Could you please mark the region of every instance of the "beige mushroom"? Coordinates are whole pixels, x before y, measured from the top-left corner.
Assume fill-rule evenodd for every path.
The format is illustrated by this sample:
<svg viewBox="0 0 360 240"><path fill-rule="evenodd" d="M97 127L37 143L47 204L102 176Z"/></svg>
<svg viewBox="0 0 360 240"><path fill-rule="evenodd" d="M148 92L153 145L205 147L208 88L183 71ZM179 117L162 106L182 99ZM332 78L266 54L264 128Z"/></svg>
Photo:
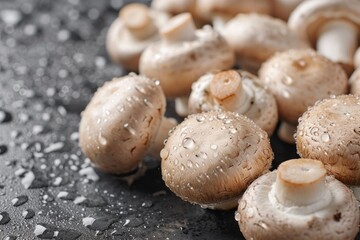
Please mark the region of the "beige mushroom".
<svg viewBox="0 0 360 240"><path fill-rule="evenodd" d="M281 53L275 54L273 57L263 64L259 72L259 77L267 89L275 96L277 103L280 118L282 121L278 134L283 141L290 143L294 143L293 133L295 133L298 119L305 111L317 101L335 95L347 93L348 89L348 82L346 74L340 66L312 50L291 50Z"/></svg>
<svg viewBox="0 0 360 240"><path fill-rule="evenodd" d="M356 69L360 68L360 48L358 48L355 53L354 58L354 65Z"/></svg>
<svg viewBox="0 0 360 240"><path fill-rule="evenodd" d="M278 18L282 19L286 21L291 13L298 5L304 1L305 0L273 0L274 16Z"/></svg>
<svg viewBox="0 0 360 240"><path fill-rule="evenodd" d="M225 25L222 35L223 35L235 52L237 65L241 68L250 72L256 74L262 63L270 57L276 52L280 52L291 49L298 49L309 48L306 42L299 38L295 33L290 30L285 22L281 20L273 18L269 16L254 14L239 14Z"/></svg>
<svg viewBox="0 0 360 240"><path fill-rule="evenodd" d="M234 208L237 204L238 199L252 181L267 171L270 167L273 158L273 154L268 137L265 131L261 130L255 123L246 117L232 112L212 112L202 113L191 115L181 123L171 132L163 150L161 152L162 163L161 167L162 173L162 177L166 184L173 192L184 200L196 204L200 204L203 208L220 209L229 209Z"/></svg>
<svg viewBox="0 0 360 240"><path fill-rule="evenodd" d="M161 30L162 41L150 45L143 53L140 60L140 73L151 78L159 79L162 87L167 98L187 97L191 90L191 85L201 76L207 72L215 70L221 70L231 68L234 63L234 56L233 52L224 39L215 31L209 27L205 27L200 30L196 30L191 16L188 12L176 16L169 21ZM177 112L181 115L186 115L186 110L185 114Z"/></svg>
<svg viewBox="0 0 360 240"><path fill-rule="evenodd" d="M159 38L158 29L168 21L169 17L166 13L150 9L145 5L137 3L133 3L127 5L121 9L119 16L111 25L107 33L106 46L108 53L113 61L122 65L127 71L138 71L139 59L142 52L150 43L158 40Z"/></svg>
<svg viewBox="0 0 360 240"><path fill-rule="evenodd" d="M360 173L360 127L359 123L360 113L360 96L350 95L342 95L320 101L307 111L301 118L297 129L296 138L297 150L301 157L317 159L323 162L327 170L333 174L339 180L346 184L357 186L357 197L360 201Z"/></svg>
<svg viewBox="0 0 360 240"><path fill-rule="evenodd" d="M255 122L258 126L264 130L270 135L272 134L277 124L278 118L277 108L275 98L260 85L257 77L245 71L237 70L229 70L215 73L210 73L203 76L196 82L192 85L192 91L189 98L189 113L198 113L211 110L217 110L230 111L245 115Z"/></svg>
<svg viewBox="0 0 360 240"><path fill-rule="evenodd" d="M214 28L219 31L221 31L226 22L240 13L255 13L266 14L270 15L272 12L272 4L267 0L220 0L197 0L197 12L203 19L207 19L208 21L213 23Z"/></svg>
<svg viewBox="0 0 360 240"><path fill-rule="evenodd" d="M357 202L350 189L332 176L326 176L326 171L323 164L319 161L308 159L294 159L282 163L277 170L264 175L253 182L246 191L240 201L235 217L239 224L240 229L246 239L263 240L286 240L290 239L295 240L316 240L320 239L335 240L345 240L354 239L358 231L359 219L359 210Z"/></svg>
<svg viewBox="0 0 360 240"><path fill-rule="evenodd" d="M356 95L360 95L360 68L354 71L354 72L351 76L349 80L350 86L350 93Z"/></svg>
<svg viewBox="0 0 360 240"><path fill-rule="evenodd" d="M358 0L328 0L326 1L305 1L296 8L291 15L288 22L290 28L296 32L305 40L309 41L320 53L333 61L341 64L349 75L353 70L353 57L358 45L360 26L360 5Z"/></svg>
<svg viewBox="0 0 360 240"><path fill-rule="evenodd" d="M99 88L90 102L82 114L79 132L80 136L79 140L81 148L85 154L97 168L107 173L120 174L127 173L132 171L140 166L144 156L149 154L159 158L159 153L163 146L163 140L168 136L168 131L176 125L176 121L164 117L165 107L165 97L161 89L158 81L154 81L142 76L132 74L120 78L116 78L109 82L105 83L103 87Z"/></svg>

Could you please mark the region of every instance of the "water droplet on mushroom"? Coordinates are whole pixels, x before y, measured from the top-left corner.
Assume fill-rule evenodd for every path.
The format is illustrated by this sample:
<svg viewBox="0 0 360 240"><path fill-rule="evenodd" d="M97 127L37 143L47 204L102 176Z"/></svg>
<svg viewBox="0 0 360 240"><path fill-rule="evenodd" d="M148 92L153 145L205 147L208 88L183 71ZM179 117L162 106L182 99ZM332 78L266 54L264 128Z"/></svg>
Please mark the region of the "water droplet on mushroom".
<svg viewBox="0 0 360 240"><path fill-rule="evenodd" d="M6 212L1 212L0 215L0 225L4 225L6 224L11 220L8 213Z"/></svg>
<svg viewBox="0 0 360 240"><path fill-rule="evenodd" d="M193 162L190 160L188 160L186 164L188 166L186 167L192 168L193 166Z"/></svg>
<svg viewBox="0 0 360 240"><path fill-rule="evenodd" d="M125 123L123 126L126 130L130 132L130 134L135 135L136 135L136 131L128 124L130 123Z"/></svg>
<svg viewBox="0 0 360 240"><path fill-rule="evenodd" d="M185 166L182 164L181 163L180 170L183 171L185 170Z"/></svg>
<svg viewBox="0 0 360 240"><path fill-rule="evenodd" d="M50 153L59 151L63 149L65 145L63 142L55 142L57 143L53 143L48 146L48 147L44 149L44 153Z"/></svg>
<svg viewBox="0 0 360 240"><path fill-rule="evenodd" d="M217 150L218 146L214 144L213 144L209 147L213 150Z"/></svg>
<svg viewBox="0 0 360 240"><path fill-rule="evenodd" d="M205 116L201 115L197 116L196 115L196 120L199 122L204 122L206 120Z"/></svg>
<svg viewBox="0 0 360 240"><path fill-rule="evenodd" d="M24 204L28 201L28 196L24 195L20 195L22 196L19 196L11 200L12 203L14 207L16 207L20 206Z"/></svg>
<svg viewBox="0 0 360 240"><path fill-rule="evenodd" d="M23 215L24 219L30 219L34 217L35 216L35 212L31 209L26 209L28 210L24 210L22 213L22 217Z"/></svg>
<svg viewBox="0 0 360 240"><path fill-rule="evenodd" d="M13 9L5 9L0 12L0 16L1 20L7 25L10 26L16 26L22 19L22 15L20 11Z"/></svg>
<svg viewBox="0 0 360 240"><path fill-rule="evenodd" d="M285 76L282 78L282 82L286 85L290 85L293 84L293 79L289 76Z"/></svg>
<svg viewBox="0 0 360 240"><path fill-rule="evenodd" d="M235 219L236 221L240 221L240 217L241 217L239 212L236 211L235 214Z"/></svg>
<svg viewBox="0 0 360 240"><path fill-rule="evenodd" d="M174 165L177 166L179 164L179 160L177 159L174 160Z"/></svg>
<svg viewBox="0 0 360 240"><path fill-rule="evenodd" d="M182 142L182 146L186 149L193 149L195 146L195 142L192 138L186 137L188 138L184 138Z"/></svg>
<svg viewBox="0 0 360 240"><path fill-rule="evenodd" d="M0 109L0 123L4 123L9 122L12 120L12 117L10 113L4 110Z"/></svg>
<svg viewBox="0 0 360 240"><path fill-rule="evenodd" d="M321 137L321 140L324 142L329 142L330 138L330 137L328 133L324 133Z"/></svg>
<svg viewBox="0 0 360 240"><path fill-rule="evenodd" d="M223 113L219 113L217 116L218 119L221 120L225 119L226 117L227 116Z"/></svg>
<svg viewBox="0 0 360 240"><path fill-rule="evenodd" d="M204 152L200 152L199 155L199 157L203 159L207 159L208 157L207 153Z"/></svg>
<svg viewBox="0 0 360 240"><path fill-rule="evenodd" d="M290 98L290 93L287 91L283 91L283 97L286 98Z"/></svg>

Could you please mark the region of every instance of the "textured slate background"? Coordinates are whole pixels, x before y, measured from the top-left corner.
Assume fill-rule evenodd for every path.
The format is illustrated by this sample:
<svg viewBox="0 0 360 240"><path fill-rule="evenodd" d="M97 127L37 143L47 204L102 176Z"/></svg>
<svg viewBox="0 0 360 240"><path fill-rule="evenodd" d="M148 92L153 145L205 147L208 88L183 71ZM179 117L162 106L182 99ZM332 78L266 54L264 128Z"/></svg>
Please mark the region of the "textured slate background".
<svg viewBox="0 0 360 240"><path fill-rule="evenodd" d="M41 0L1 0L0 5L0 212L7 212L11 220L6 224L0 226L0 239L36 239L34 232L36 227L41 230L41 226L47 229L42 236L48 238L58 233L58 239L73 239L75 235L82 239L242 239L241 235L234 217L234 211L221 212L206 210L182 201L171 193L165 186L161 178L159 167L153 169L143 178L130 187L116 177L99 173L100 180L95 182L79 174L80 170L89 166L77 143L77 131L81 112L87 104L96 88L113 77L125 74L123 70L109 61L104 45L107 28L116 17L119 9L126 2L119 0L61 0L57 1ZM271 139L276 156L274 167L282 160L296 157L295 147L280 143L276 137ZM11 200L21 195L27 196L29 201L15 208ZM25 189L23 182L33 173L35 177L30 189ZM34 210L35 216L30 219L24 219L23 212L29 209ZM83 225L84 220L97 219L90 228ZM59 199L59 192L68 192L69 200ZM49 147L58 147L57 151L50 151ZM173 116L173 112L169 110L167 114Z"/></svg>

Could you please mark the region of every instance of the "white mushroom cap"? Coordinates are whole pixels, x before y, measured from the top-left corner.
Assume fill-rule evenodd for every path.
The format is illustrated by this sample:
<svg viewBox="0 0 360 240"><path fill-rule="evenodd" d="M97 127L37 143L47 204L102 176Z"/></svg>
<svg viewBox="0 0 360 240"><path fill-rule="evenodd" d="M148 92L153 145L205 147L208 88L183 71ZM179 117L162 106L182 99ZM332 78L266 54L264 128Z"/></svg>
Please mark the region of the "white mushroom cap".
<svg viewBox="0 0 360 240"><path fill-rule="evenodd" d="M349 80L350 86L350 90L351 94L358 95L360 95L360 68L356 69Z"/></svg>
<svg viewBox="0 0 360 240"><path fill-rule="evenodd" d="M333 174L339 180L347 184L360 185L360 129L359 123L360 113L360 96L350 95L344 95L322 100L309 109L299 120L299 124L297 129L296 138L297 150L301 157L317 159L323 162L327 170Z"/></svg>
<svg viewBox="0 0 360 240"><path fill-rule="evenodd" d="M130 75L114 79L112 81L105 83L103 87L99 88L82 114L79 132L80 136L79 140L82 150L98 168L105 172L120 174L129 172L137 168L145 155L154 148L158 150L158 155L161 148L155 144L164 140L167 136L168 131L176 124L169 125L169 120L163 118L165 110L165 97L157 81L154 81L142 76L138 76L134 74ZM160 136L162 134L162 140L157 140Z"/></svg>
<svg viewBox="0 0 360 240"><path fill-rule="evenodd" d="M199 204L205 207L219 209L229 209L235 207L240 196L250 183L269 169L273 158L273 154L267 134L256 125L255 123L244 116L229 112L213 112L209 112L191 115L176 127L169 137L164 148L161 152L162 162L162 177L166 184L173 192L184 200L193 203Z"/></svg>
<svg viewBox="0 0 360 240"><path fill-rule="evenodd" d="M325 56L334 61L341 63L345 70L349 73L353 70L353 55L358 45L358 37L360 30L360 5L358 0L328 0L324 1L305 1L302 3L294 10L289 18L288 25L293 30L303 39L307 41L315 47Z"/></svg>
<svg viewBox="0 0 360 240"><path fill-rule="evenodd" d="M312 50L291 50L276 54L263 64L259 72L259 77L265 86L276 98L280 119L285 122L296 127L298 119L305 111L317 101L326 98L330 97L330 95L338 95L347 93L348 89L348 83L347 76L343 69L337 64L336 64ZM285 140L291 141L293 133L291 133L291 139L281 138Z"/></svg>
<svg viewBox="0 0 360 240"><path fill-rule="evenodd" d="M215 110L232 111L247 116L270 135L272 134L277 124L278 118L277 108L275 98L260 85L257 77L245 71L228 70L226 71L215 73L210 73L203 76L196 82L192 85L192 91L189 98L189 109L190 113L199 113L204 111Z"/></svg>
<svg viewBox="0 0 360 240"><path fill-rule="evenodd" d="M284 162L280 165L278 170L269 173L262 176L253 182L246 191L239 202L238 210L235 216L236 220L238 220L240 229L246 239L257 239L280 240L290 239L295 240L312 239L310 240L323 239L343 240L354 239L358 231L359 219L359 210L357 202L350 189L334 178L329 176L325 176L326 172L323 165L319 161L307 159L298 159Z"/></svg>
<svg viewBox="0 0 360 240"><path fill-rule="evenodd" d="M140 60L140 73L155 79L159 79L162 87L166 96L170 98L185 96L189 94L191 90L191 84L197 80L202 75L209 71L227 69L233 66L234 60L233 52L224 39L215 31L208 27L196 31L190 14L180 14L169 21L167 25L163 27L161 31L162 37L162 41L150 45L143 53Z"/></svg>
<svg viewBox="0 0 360 240"><path fill-rule="evenodd" d="M274 8L274 16L281 19L286 20L287 20L292 11L301 3L305 0L273 0Z"/></svg>
<svg viewBox="0 0 360 240"><path fill-rule="evenodd" d="M260 67L260 65L276 52L280 52L291 49L300 49L309 48L306 42L299 38L295 33L290 30L285 22L281 20L273 18L269 16L254 14L239 14L225 25L222 34L236 53L236 60L241 69L247 70L252 73L256 73Z"/></svg>
<svg viewBox="0 0 360 240"><path fill-rule="evenodd" d="M138 71L139 59L142 52L150 43L158 40L159 38L158 29L168 21L170 15L156 10L150 9L145 5L137 3L133 3L127 5L121 9L119 16L111 25L107 34L106 45L108 53L114 62L121 64L126 69L130 71Z"/></svg>

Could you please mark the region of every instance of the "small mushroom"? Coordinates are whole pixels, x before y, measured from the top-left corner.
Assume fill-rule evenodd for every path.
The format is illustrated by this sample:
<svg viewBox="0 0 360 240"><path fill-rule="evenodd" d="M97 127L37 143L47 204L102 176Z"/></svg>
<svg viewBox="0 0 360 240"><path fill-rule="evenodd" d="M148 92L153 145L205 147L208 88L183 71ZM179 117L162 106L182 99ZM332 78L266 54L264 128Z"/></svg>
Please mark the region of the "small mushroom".
<svg viewBox="0 0 360 240"><path fill-rule="evenodd" d="M260 85L257 77L245 71L237 70L229 70L216 73L210 73L203 76L196 82L192 85L192 92L189 98L189 113L198 113L211 110L217 110L230 111L245 115L255 122L258 126L264 130L270 135L272 134L276 126L278 119L277 107L275 98Z"/></svg>
<svg viewBox="0 0 360 240"><path fill-rule="evenodd" d="M234 63L234 55L232 50L223 38L215 31L209 27L205 27L200 30L196 30L190 13L183 13L173 18L160 30L162 41L150 45L143 53L140 60L140 73L151 78L159 79L162 87L167 98L187 97L191 90L191 85L201 76L207 72L215 70L221 70L231 68ZM186 112L179 115L186 115ZM187 100L185 105L187 106Z"/></svg>
<svg viewBox="0 0 360 240"><path fill-rule="evenodd" d="M288 27L284 21L270 17L270 16L254 14L239 14L225 25L222 34L236 53L236 60L237 64L240 68L256 74L262 63L270 57L276 52L280 52L291 49L300 49L309 48L306 42L301 39L293 32Z"/></svg>
<svg viewBox="0 0 360 240"><path fill-rule="evenodd" d="M360 201L360 173L360 127L359 123L360 115L360 96L350 95L343 95L322 100L303 114L299 121L296 137L297 150L301 157L317 159L323 162L327 170L343 183L351 185L358 189L357 197Z"/></svg>
<svg viewBox="0 0 360 240"><path fill-rule="evenodd" d="M291 143L295 142L293 135L295 133L298 120L308 107L313 105L317 101L335 95L345 94L348 90L348 82L346 73L338 64L334 63L311 49L305 50L291 50L276 54L270 59L263 64L259 72L259 78L267 89L275 96L277 103L280 118L282 121L278 134L281 139L286 142Z"/></svg>
<svg viewBox="0 0 360 240"><path fill-rule="evenodd" d="M274 16L278 18L282 19L286 21L288 20L289 16L294 9L301 3L305 0L273 0Z"/></svg>
<svg viewBox="0 0 360 240"><path fill-rule="evenodd" d="M158 29L168 21L169 17L166 13L150 9L145 5L137 3L133 3L127 5L121 9L119 16L111 25L107 33L106 46L108 53L113 61L122 65L127 71L138 71L139 59L142 52L150 43L159 40Z"/></svg>
<svg viewBox="0 0 360 240"><path fill-rule="evenodd" d="M341 64L349 75L350 75L353 70L354 63L353 62L354 53L358 47L358 40L360 29L360 5L358 0L328 0L326 1L305 1L296 8L291 15L288 22L290 28L300 35L300 37L313 45L320 53L333 61Z"/></svg>
<svg viewBox="0 0 360 240"><path fill-rule="evenodd" d="M151 80L143 76L139 76L134 74L130 74L120 78L116 78L109 82L105 83L103 87L99 88L90 102L82 114L79 132L79 137L80 146L85 154L97 168L107 173L122 174L132 172L140 166L144 156L149 154L159 158L159 153L163 146L163 141L167 136L169 130L174 127L176 123L173 119L164 118L165 106L165 97L161 89L158 81Z"/></svg>
<svg viewBox="0 0 360 240"><path fill-rule="evenodd" d="M184 200L196 204L200 204L203 208L220 209L230 209L236 207L239 198L250 183L269 169L273 158L273 154L268 137L265 131L261 130L255 123L246 117L232 112L219 112L212 111L208 112L190 115L171 132L163 150L161 152L162 163L161 167L162 173L162 177L166 184L173 192Z"/></svg>
<svg viewBox="0 0 360 240"><path fill-rule="evenodd" d="M238 222L241 231L246 239L263 240L301 240L305 239L310 240L326 239L341 240L345 240L354 239L358 232L359 218L359 210L357 202L350 189L332 176L326 176L326 171L323 164L319 161L308 159L293 159L282 163L277 170L264 175L253 182L246 191L240 201L235 217Z"/></svg>
<svg viewBox="0 0 360 240"><path fill-rule="evenodd" d="M266 14L270 15L272 12L272 4L267 0L220 0L222 1L214 0L197 0L197 10L200 16L204 19L206 19L210 22L212 22L215 29L221 32L222 29L226 22L240 13L253 13Z"/></svg>
<svg viewBox="0 0 360 240"><path fill-rule="evenodd" d="M354 71L354 72L351 76L349 80L350 86L350 93L356 95L360 95L360 68Z"/></svg>

